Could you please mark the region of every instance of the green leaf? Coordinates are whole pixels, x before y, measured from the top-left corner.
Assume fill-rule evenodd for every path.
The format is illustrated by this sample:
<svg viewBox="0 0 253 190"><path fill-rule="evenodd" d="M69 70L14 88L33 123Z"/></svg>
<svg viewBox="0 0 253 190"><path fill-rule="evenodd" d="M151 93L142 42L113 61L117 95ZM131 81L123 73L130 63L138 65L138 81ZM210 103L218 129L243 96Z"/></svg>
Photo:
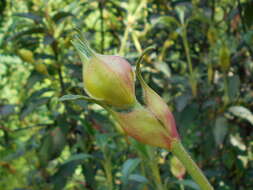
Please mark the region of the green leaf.
<svg viewBox="0 0 253 190"><path fill-rule="evenodd" d="M238 96L240 88L240 79L238 75L234 75L236 76L229 77L228 80L228 94L230 99L233 100Z"/></svg>
<svg viewBox="0 0 253 190"><path fill-rule="evenodd" d="M37 72L38 71L33 71L30 75L28 79L26 84L26 88L29 89L33 87L37 82L41 82L45 77L44 75Z"/></svg>
<svg viewBox="0 0 253 190"><path fill-rule="evenodd" d="M180 180L176 181L173 183L182 184L185 186L187 186L191 188L191 189L200 190L200 189L196 183L194 181L190 180Z"/></svg>
<svg viewBox="0 0 253 190"><path fill-rule="evenodd" d="M7 104L7 105L0 106L0 118L6 117L7 116L15 112L15 106L11 104Z"/></svg>
<svg viewBox="0 0 253 190"><path fill-rule="evenodd" d="M253 2L251 1L250 1L245 4L244 5L244 18L247 26L250 27L252 26L253 22Z"/></svg>
<svg viewBox="0 0 253 190"><path fill-rule="evenodd" d="M79 100L83 100L94 103L98 104L103 107L106 108L105 105L104 105L98 100L85 96L80 95L76 95L68 94L70 95L65 95L60 98L59 101L70 101Z"/></svg>
<svg viewBox="0 0 253 190"><path fill-rule="evenodd" d="M233 106L229 108L228 111L232 113L234 115L243 119L245 119L251 123L253 126L253 115L250 111L250 110L242 106Z"/></svg>
<svg viewBox="0 0 253 190"><path fill-rule="evenodd" d="M59 23L64 19L67 17L72 16L73 16L73 14L69 12L62 12L62 11L57 13L53 16L52 20L56 23L58 24Z"/></svg>
<svg viewBox="0 0 253 190"><path fill-rule="evenodd" d="M157 62L159 63L155 63L155 65L156 69L157 69L163 73L166 77L170 78L171 76L171 71L168 65L164 62Z"/></svg>
<svg viewBox="0 0 253 190"><path fill-rule="evenodd" d="M13 15L15 16L24 17L30 19L34 21L39 22L41 23L42 21L42 17L33 13L17 13Z"/></svg>
<svg viewBox="0 0 253 190"><path fill-rule="evenodd" d="M91 158L93 158L93 156L88 154L82 153L78 154L77 154L70 156L65 162L64 160L63 164L67 164L66 163L78 160L79 161Z"/></svg>
<svg viewBox="0 0 253 190"><path fill-rule="evenodd" d="M29 103L27 107L27 105L23 108L21 112L20 117L21 121L23 119L28 115L34 111L40 106L45 104L48 103L51 98L47 97L41 97L43 98L39 98L34 101Z"/></svg>
<svg viewBox="0 0 253 190"><path fill-rule="evenodd" d="M55 39L51 34L50 36L49 34L45 36L43 42L43 44L47 45L51 45L55 40Z"/></svg>
<svg viewBox="0 0 253 190"><path fill-rule="evenodd" d="M58 157L61 153L65 146L66 142L66 138L61 128L58 127L51 130L47 134L44 138L38 154L39 154L39 158L41 163L41 165L45 165L49 163L47 162Z"/></svg>
<svg viewBox="0 0 253 190"><path fill-rule="evenodd" d="M60 98L59 100L62 101L67 101L71 100L71 101L75 100L79 100L83 98L84 97L86 96L79 95L75 95L69 94L70 95L65 95Z"/></svg>
<svg viewBox="0 0 253 190"><path fill-rule="evenodd" d="M148 182L147 178L138 174L132 174L129 176L129 180L135 181L141 183L147 183Z"/></svg>
<svg viewBox="0 0 253 190"><path fill-rule="evenodd" d="M122 179L124 182L125 184L129 179L129 177L132 172L136 169L139 164L141 160L138 158L134 158L136 159L129 159L126 161L125 162L123 165L122 170Z"/></svg>
<svg viewBox="0 0 253 190"><path fill-rule="evenodd" d="M71 179L71 177L74 173L76 169L79 164L79 162L77 161L73 161L64 164L60 166L57 172L51 177L50 176L50 180L54 186L53 190L61 190L66 189L64 188L67 183L68 179Z"/></svg>
<svg viewBox="0 0 253 190"><path fill-rule="evenodd" d="M105 134L97 134L96 136L96 140L97 144L102 150L106 148L107 147L108 147L109 142L116 136L118 135L115 133L107 133Z"/></svg>
<svg viewBox="0 0 253 190"><path fill-rule="evenodd" d="M29 35L37 33L45 33L45 31L46 31L44 27L32 27L34 28L30 28L26 30L19 32L15 34L7 40L10 41L15 40L25 35Z"/></svg>
<svg viewBox="0 0 253 190"><path fill-rule="evenodd" d="M226 134L227 134L228 126L227 119L221 116L216 119L215 124L213 131L214 136L216 144L218 145L222 144Z"/></svg>
<svg viewBox="0 0 253 190"><path fill-rule="evenodd" d="M176 108L178 112L182 112L189 102L191 98L191 95L187 94L189 93L185 93L180 96L177 96L175 99L176 104Z"/></svg>
<svg viewBox="0 0 253 190"><path fill-rule="evenodd" d="M164 24L168 26L172 26L170 25L175 24L178 26L181 24L177 21L177 19L171 16L163 16L159 18L156 23L160 23Z"/></svg>

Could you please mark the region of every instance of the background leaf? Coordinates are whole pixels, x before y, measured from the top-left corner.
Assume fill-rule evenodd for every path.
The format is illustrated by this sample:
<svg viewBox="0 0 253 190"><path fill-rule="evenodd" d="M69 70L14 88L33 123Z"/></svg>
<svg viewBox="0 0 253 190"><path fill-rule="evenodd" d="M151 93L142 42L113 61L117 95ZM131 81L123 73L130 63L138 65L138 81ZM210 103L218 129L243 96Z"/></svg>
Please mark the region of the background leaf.
<svg viewBox="0 0 253 190"><path fill-rule="evenodd" d="M246 120L252 124L253 126L253 114L246 108L242 106L233 106L229 108L228 111L232 113L234 115L241 118Z"/></svg>

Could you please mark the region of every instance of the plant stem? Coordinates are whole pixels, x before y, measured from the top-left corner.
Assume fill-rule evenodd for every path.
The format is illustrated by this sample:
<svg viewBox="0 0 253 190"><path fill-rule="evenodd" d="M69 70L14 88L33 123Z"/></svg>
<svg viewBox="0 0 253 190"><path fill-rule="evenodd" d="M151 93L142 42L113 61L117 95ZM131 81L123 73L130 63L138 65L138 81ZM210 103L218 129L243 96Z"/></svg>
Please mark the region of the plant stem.
<svg viewBox="0 0 253 190"><path fill-rule="evenodd" d="M171 150L172 152L181 162L192 177L200 187L203 190L213 190L213 188L207 179L203 174L202 172L196 164L192 159L188 153L184 148L180 141L176 141L172 143L172 148Z"/></svg>
<svg viewBox="0 0 253 190"><path fill-rule="evenodd" d="M228 85L228 79L227 74L228 73L224 72L224 103L226 106L229 102L229 98Z"/></svg>
<svg viewBox="0 0 253 190"><path fill-rule="evenodd" d="M103 17L104 13L104 2L100 1L99 3L100 17L100 23L101 39L101 46L100 44L101 48L101 54L105 53L104 52L104 39L105 37L104 32L105 34L104 29L104 15Z"/></svg>
<svg viewBox="0 0 253 190"><path fill-rule="evenodd" d="M125 51L125 48L128 38L130 27L130 25L128 24L124 32L123 41L122 39L121 45L119 50L119 54L122 55L124 55Z"/></svg>
<svg viewBox="0 0 253 190"><path fill-rule="evenodd" d="M150 156L149 161L149 165L153 175L155 184L156 185L156 189L159 190L164 190L164 189L161 178L159 170L157 163L157 161L155 153L153 149L149 147L148 146L149 158Z"/></svg>
<svg viewBox="0 0 253 190"><path fill-rule="evenodd" d="M106 179L108 190L113 190L113 181L112 172L111 161L106 159L104 163L104 167L105 171Z"/></svg>
<svg viewBox="0 0 253 190"><path fill-rule="evenodd" d="M187 38L186 25L184 25L183 28L182 35L182 39L185 52L188 65L189 73L189 78L192 91L193 96L196 97L197 93L197 83L194 76L193 70L192 63L190 55L190 51Z"/></svg>

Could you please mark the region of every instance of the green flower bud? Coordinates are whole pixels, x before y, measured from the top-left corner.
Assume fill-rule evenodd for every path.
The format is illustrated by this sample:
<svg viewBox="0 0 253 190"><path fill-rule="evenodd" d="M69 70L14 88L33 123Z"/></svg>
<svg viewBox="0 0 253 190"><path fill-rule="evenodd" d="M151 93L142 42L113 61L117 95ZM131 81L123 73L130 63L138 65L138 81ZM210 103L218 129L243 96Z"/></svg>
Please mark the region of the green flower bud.
<svg viewBox="0 0 253 190"><path fill-rule="evenodd" d="M143 88L144 94L144 100L147 106L147 107L155 116L161 123L166 129L168 134L170 135L171 139L178 139L179 137L176 127L176 125L175 120L173 115L169 109L167 105L162 98L145 83L141 82Z"/></svg>
<svg viewBox="0 0 253 190"><path fill-rule="evenodd" d="M173 156L172 156L170 160L170 169L172 174L177 178L181 180L182 180L186 172L186 170L182 163L179 161L177 157Z"/></svg>
<svg viewBox="0 0 253 190"><path fill-rule="evenodd" d="M224 44L223 45L220 50L219 53L219 59L220 65L223 71L226 72L229 70L230 66L230 52L228 47Z"/></svg>
<svg viewBox="0 0 253 190"><path fill-rule="evenodd" d="M114 111L112 112L114 117L119 123L127 135L128 135L145 144L156 146L161 148L170 149L171 145L172 139L168 131L159 121L155 116L154 114L144 107L138 104L130 111L128 112L118 112Z"/></svg>
<svg viewBox="0 0 253 190"><path fill-rule="evenodd" d="M22 60L29 63L34 63L34 59L33 52L27 49L20 49L18 52L19 55Z"/></svg>
<svg viewBox="0 0 253 190"><path fill-rule="evenodd" d="M140 63L142 59L145 52L143 54L137 62L136 70L136 74L142 86L144 93L144 100L146 107L141 106L138 102L134 105L136 106L131 109L119 112L112 110L111 112L116 120L117 120L125 132L125 133L139 141L146 144L163 148L170 150L173 142L177 141L179 140L179 136L176 128L176 124L174 118L167 105L160 96L147 85L143 79L140 72Z"/></svg>
<svg viewBox="0 0 253 190"><path fill-rule="evenodd" d="M88 95L93 98L101 101L108 105L116 107L121 109L130 107L134 105L136 101L135 97L134 82L134 72L133 72L130 64L126 60L119 56L109 55L100 55L95 52L90 48L85 40L81 40L78 36L73 42L73 43L78 51L81 58L83 62L83 78L84 88Z"/></svg>
<svg viewBox="0 0 253 190"><path fill-rule="evenodd" d="M142 56L137 63L136 69L136 73L137 77L140 81L142 88L143 88L144 100L145 103L150 112L154 113L153 114L157 119L166 129L171 139L179 139L179 135L178 134L174 117L167 105L161 97L153 90L149 87L143 79L141 75L140 67L140 63L142 59Z"/></svg>

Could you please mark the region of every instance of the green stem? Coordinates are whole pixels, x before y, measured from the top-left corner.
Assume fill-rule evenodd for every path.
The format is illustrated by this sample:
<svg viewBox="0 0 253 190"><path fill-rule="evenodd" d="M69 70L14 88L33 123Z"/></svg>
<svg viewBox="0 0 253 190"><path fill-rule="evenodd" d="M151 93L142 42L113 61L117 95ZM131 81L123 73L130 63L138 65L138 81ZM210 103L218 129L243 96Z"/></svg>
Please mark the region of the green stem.
<svg viewBox="0 0 253 190"><path fill-rule="evenodd" d="M207 179L203 174L202 172L196 164L192 159L188 153L184 148L180 141L176 141L172 143L172 148L171 150L172 152L181 162L192 177L200 187L203 190L213 190L213 188Z"/></svg>
<svg viewBox="0 0 253 190"><path fill-rule="evenodd" d="M224 72L224 103L226 106L229 102L229 98L228 85L228 81L227 74L228 73Z"/></svg>
<svg viewBox="0 0 253 190"><path fill-rule="evenodd" d="M188 66L190 75L192 75L193 71L192 64L190 56L190 52L187 38L186 26L183 27L183 32L182 37L184 48L186 55Z"/></svg>
<svg viewBox="0 0 253 190"><path fill-rule="evenodd" d="M108 156L106 152L105 153L105 161L103 163L106 177L106 181L108 189L109 190L113 190L114 188L113 182L112 169L111 160L109 156Z"/></svg>
<svg viewBox="0 0 253 190"><path fill-rule="evenodd" d="M150 167L152 171L155 181L156 187L157 190L164 190L163 185L161 179L161 178L157 164L158 163L154 163L154 162L150 164Z"/></svg>
<svg viewBox="0 0 253 190"><path fill-rule="evenodd" d="M120 49L119 50L119 54L123 56L125 52L125 48L128 38L130 27L130 25L128 24L125 30L122 42L121 43Z"/></svg>
<svg viewBox="0 0 253 190"><path fill-rule="evenodd" d="M182 184L180 184L180 190L185 190L184 187L184 185Z"/></svg>
<svg viewBox="0 0 253 190"><path fill-rule="evenodd" d="M192 93L195 98L197 94L197 88L196 90L197 86L196 81L194 76L192 63L190 55L190 49L188 44L186 28L186 25L183 26L182 39L185 52L188 65L189 73L189 78L192 90Z"/></svg>
<svg viewBox="0 0 253 190"><path fill-rule="evenodd" d="M105 53L104 52L104 40L105 36L104 33L105 35L104 28L104 15L103 17L104 13L104 2L102 1L99 2L100 18L100 24L101 40L101 46L100 44L101 48L101 54Z"/></svg>
<svg viewBox="0 0 253 190"><path fill-rule="evenodd" d="M164 190L164 189L161 178L159 170L157 163L156 156L154 150L152 148L148 147L149 157L150 157L149 160L149 165L153 175L155 184L156 185L156 189L159 190Z"/></svg>

